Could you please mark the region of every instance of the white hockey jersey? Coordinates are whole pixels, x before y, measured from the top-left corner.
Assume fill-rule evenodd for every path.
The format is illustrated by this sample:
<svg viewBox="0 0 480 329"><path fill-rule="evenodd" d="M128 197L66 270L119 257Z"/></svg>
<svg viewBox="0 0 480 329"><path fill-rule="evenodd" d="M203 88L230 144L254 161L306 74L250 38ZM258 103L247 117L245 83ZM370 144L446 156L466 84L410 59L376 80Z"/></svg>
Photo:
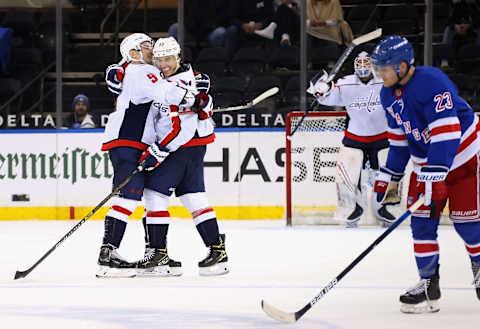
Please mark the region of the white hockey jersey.
<svg viewBox="0 0 480 329"><path fill-rule="evenodd" d="M167 106L157 107L160 104L152 103L152 111L156 111L154 123L158 143L172 152L176 150L180 147L205 145L213 142L215 138L213 122L209 119L201 121L196 113L191 113L188 108L173 106ZM168 78L169 81L178 83L180 86L189 90L196 94L198 93L195 82L194 72L189 64L183 64L177 73ZM210 109L213 109L213 101L211 95L206 106ZM169 116L169 112L175 112L178 111L180 115L173 117Z"/></svg>
<svg viewBox="0 0 480 329"><path fill-rule="evenodd" d="M108 150L112 148L123 146L137 148L143 150L156 141L156 137L153 117L154 113L150 111L152 104L175 105L180 104L186 93L187 89L179 87L176 83L170 82L162 78L162 74L155 66L146 64L131 64L126 67L122 91L117 99L116 111L110 114L105 129L103 141L102 150Z"/></svg>
<svg viewBox="0 0 480 329"><path fill-rule="evenodd" d="M362 83L355 74L340 78L332 89L329 95L318 102L324 105L335 106L345 106L349 117L348 125L344 135L359 142L373 142L378 140L387 138L386 132L388 128L386 116L380 101L380 91L384 82L379 78L373 78L366 84Z"/></svg>

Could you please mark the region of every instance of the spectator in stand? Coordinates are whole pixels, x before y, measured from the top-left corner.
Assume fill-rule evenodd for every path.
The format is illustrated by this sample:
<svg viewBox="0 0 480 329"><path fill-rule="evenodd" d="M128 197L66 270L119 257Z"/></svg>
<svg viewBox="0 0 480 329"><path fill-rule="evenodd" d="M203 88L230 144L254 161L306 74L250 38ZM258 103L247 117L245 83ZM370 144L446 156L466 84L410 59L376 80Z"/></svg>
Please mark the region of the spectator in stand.
<svg viewBox="0 0 480 329"><path fill-rule="evenodd" d="M464 45L472 43L480 44L480 10L475 2L476 1L454 1L447 26L444 31L442 43L450 46L457 50Z"/></svg>
<svg viewBox="0 0 480 329"><path fill-rule="evenodd" d="M228 9L229 1L225 0L185 0L185 20L184 41L188 43L197 43L207 41L213 47L225 47L226 37L226 28L229 23ZM169 27L168 34L178 40L178 23L174 23Z"/></svg>
<svg viewBox="0 0 480 329"><path fill-rule="evenodd" d="M72 104L72 108L73 112L70 117L66 121L65 126L68 128L80 129L81 128L96 128L96 124L94 119L92 115L88 114L89 102L88 97L82 94L79 94L74 97Z"/></svg>
<svg viewBox="0 0 480 329"><path fill-rule="evenodd" d="M273 0L231 0L230 15L232 25L227 28L226 47L230 55L237 49L238 44L247 45L258 44L261 40L256 34L256 32L265 28L272 22L274 12L273 11Z"/></svg>
<svg viewBox="0 0 480 329"><path fill-rule="evenodd" d="M307 0L307 31L309 34L308 43L312 43L312 36L324 40L324 45L342 44L349 45L353 39L353 33L348 23L344 20L343 13L339 0ZM300 35L299 28L299 0L280 0L279 6L275 14L274 21L264 29L256 32L259 35L271 39L275 38L282 45L298 44Z"/></svg>

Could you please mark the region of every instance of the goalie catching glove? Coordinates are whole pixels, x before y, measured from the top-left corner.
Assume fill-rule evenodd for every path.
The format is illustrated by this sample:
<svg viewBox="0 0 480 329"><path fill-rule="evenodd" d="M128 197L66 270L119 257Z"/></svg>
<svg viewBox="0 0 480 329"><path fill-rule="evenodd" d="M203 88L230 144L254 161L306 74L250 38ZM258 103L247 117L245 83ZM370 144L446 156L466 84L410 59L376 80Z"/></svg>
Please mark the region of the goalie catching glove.
<svg viewBox="0 0 480 329"><path fill-rule="evenodd" d="M334 85L333 81L327 82L328 76L327 72L323 69L321 73L320 71L310 82L309 88L307 89L307 93L309 93L316 97L319 101L320 100L328 96L330 92Z"/></svg>
<svg viewBox="0 0 480 329"><path fill-rule="evenodd" d="M165 159L169 154L169 150L164 147L156 143L151 145L143 152L138 160L139 166L139 170L145 170L150 171L154 169L160 165Z"/></svg>
<svg viewBox="0 0 480 329"><path fill-rule="evenodd" d="M403 178L403 173L397 173L385 167L381 167L377 173L374 185L374 191L372 207L377 218L382 221L391 224L396 218L386 210L386 205L396 205L400 203L401 199L398 192L399 181Z"/></svg>

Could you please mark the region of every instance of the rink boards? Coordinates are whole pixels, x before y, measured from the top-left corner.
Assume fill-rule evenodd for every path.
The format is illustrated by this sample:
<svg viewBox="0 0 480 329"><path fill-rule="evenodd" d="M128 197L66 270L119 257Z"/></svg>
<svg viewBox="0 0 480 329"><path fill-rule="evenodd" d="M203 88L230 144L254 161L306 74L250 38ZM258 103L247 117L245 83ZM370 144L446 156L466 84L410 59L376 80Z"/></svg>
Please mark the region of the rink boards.
<svg viewBox="0 0 480 329"><path fill-rule="evenodd" d="M113 170L106 152L100 151L103 129L91 130L67 130L58 132L54 130L1 130L2 148L0 154L0 180L3 192L0 196L0 220L13 219L79 219L111 192ZM224 219L284 219L285 189L284 179L285 171L284 129L248 129L226 128L216 130L216 142L208 146L205 161L205 179L208 196L217 213L218 217ZM190 214L182 207L176 198L171 198L170 212L173 217L189 218ZM104 207L92 218L97 219L103 218L108 208ZM141 218L144 209L139 207L132 217Z"/></svg>

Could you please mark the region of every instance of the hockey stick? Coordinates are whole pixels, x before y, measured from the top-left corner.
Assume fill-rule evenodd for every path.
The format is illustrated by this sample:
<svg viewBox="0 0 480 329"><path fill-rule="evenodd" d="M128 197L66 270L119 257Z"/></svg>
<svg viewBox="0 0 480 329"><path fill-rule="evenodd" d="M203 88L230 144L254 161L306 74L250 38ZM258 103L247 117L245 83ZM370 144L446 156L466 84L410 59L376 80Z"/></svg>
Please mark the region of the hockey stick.
<svg viewBox="0 0 480 329"><path fill-rule="evenodd" d="M356 258L336 277L331 281L306 305L301 309L292 313L282 311L263 300L261 302L261 306L264 312L271 317L279 321L290 323L294 323L301 317L332 289L336 286L345 275L349 272L367 255L386 237L407 218L421 206L424 201L424 197L422 195L417 201L384 232Z"/></svg>
<svg viewBox="0 0 480 329"><path fill-rule="evenodd" d="M278 87L273 87L264 92L255 98L251 101L243 105L228 107L221 108L217 108L213 109L214 113L234 111L251 108L252 107L263 101L268 98L278 93L279 89ZM167 115L171 117L176 117L176 116L195 113L194 111L188 110L189 111L177 112L171 112Z"/></svg>
<svg viewBox="0 0 480 329"><path fill-rule="evenodd" d="M382 35L382 30L383 29L379 28L371 32L360 36L354 39L351 44L347 47L339 58L330 72L325 83L331 82L335 77L343 65L344 63L355 47L359 45L375 39ZM304 114L301 118L299 122L289 136L290 139L302 124L305 118L310 110L308 108ZM313 108L314 101L310 107Z"/></svg>
<svg viewBox="0 0 480 329"><path fill-rule="evenodd" d="M61 244L70 236L87 220L95 213L109 200L123 188L127 184L128 184L133 177L144 169L144 164L142 163L125 179L105 198L80 221L66 234L46 253L32 266L28 269L24 271L16 271L14 278L14 280L26 277L30 273Z"/></svg>

